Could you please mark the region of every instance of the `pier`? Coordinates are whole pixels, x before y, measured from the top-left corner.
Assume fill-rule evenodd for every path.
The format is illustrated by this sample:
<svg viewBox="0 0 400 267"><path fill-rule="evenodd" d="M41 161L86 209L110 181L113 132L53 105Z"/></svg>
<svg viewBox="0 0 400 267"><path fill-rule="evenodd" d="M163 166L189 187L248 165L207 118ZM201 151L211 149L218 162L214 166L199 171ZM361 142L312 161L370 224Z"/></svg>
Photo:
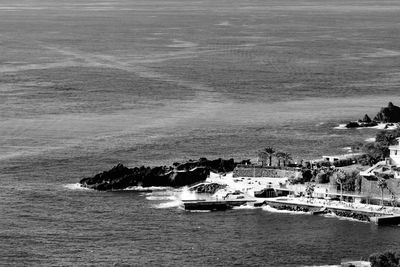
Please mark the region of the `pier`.
<svg viewBox="0 0 400 267"><path fill-rule="evenodd" d="M209 200L201 199L199 200L183 200L183 203L185 210L202 210L219 211L224 210L231 209L236 206L241 206L246 204L250 202L255 202L255 200Z"/></svg>
<svg viewBox="0 0 400 267"><path fill-rule="evenodd" d="M279 199L273 198L275 199L267 199L261 204L265 204L279 210L287 210L294 211L309 212L314 215L332 213L342 217L347 217L356 219L362 221L367 221L379 225L395 225L400 224L400 214L396 214L390 213L383 211L371 211L348 207L341 207L330 205L326 205L319 203L303 203L289 199L277 198Z"/></svg>

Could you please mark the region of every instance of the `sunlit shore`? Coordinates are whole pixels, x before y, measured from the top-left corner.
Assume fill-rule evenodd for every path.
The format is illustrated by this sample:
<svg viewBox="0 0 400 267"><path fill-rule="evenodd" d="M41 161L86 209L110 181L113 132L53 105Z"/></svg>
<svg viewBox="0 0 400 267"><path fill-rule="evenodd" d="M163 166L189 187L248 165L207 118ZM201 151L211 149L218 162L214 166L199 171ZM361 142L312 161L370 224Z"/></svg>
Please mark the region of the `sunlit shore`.
<svg viewBox="0 0 400 267"><path fill-rule="evenodd" d="M250 177L233 177L232 173L222 175L211 173L209 178L204 182L209 183L214 183L226 186L220 189L219 189L212 195L206 197L207 200L216 200L233 199L236 197L253 201L255 200L255 203L261 203L265 201L269 203L285 203L293 205L300 205L313 206L317 208L338 209L357 212L370 213L385 215L395 215L400 214L400 208L361 203L350 202L335 200L328 198L320 198L300 196L292 196L294 195L265 198L255 198L254 193L266 188L279 188L279 178L268 178L264 177L260 178ZM188 198L193 199L200 198L204 199L204 195L191 194ZM278 182L270 182L276 180ZM231 194L236 193L235 196Z"/></svg>

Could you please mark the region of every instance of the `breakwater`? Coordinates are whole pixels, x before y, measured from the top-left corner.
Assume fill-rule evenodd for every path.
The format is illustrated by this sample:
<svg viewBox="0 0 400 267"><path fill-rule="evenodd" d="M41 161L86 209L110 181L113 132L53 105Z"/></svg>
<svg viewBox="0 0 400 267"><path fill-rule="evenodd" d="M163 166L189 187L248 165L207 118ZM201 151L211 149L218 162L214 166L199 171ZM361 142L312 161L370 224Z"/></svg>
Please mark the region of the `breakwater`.
<svg viewBox="0 0 400 267"><path fill-rule="evenodd" d="M396 224L400 224L400 216L377 211L371 211L361 210L353 208L345 208L319 204L309 203L301 203L283 199L270 199L263 202L263 203L272 207L279 210L284 210L302 212L309 212L313 214L324 214L331 213L336 215L340 217L352 218L361 221L365 221L375 223L379 225Z"/></svg>

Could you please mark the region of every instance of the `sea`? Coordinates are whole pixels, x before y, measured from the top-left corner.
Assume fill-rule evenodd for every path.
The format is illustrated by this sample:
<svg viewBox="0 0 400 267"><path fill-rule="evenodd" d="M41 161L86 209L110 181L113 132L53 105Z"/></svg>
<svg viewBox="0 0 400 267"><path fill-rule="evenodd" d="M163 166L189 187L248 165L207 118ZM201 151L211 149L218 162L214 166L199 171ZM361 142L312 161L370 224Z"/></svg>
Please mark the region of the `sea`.
<svg viewBox="0 0 400 267"><path fill-rule="evenodd" d="M269 208L238 209L222 212L187 212L182 209L179 199L184 189L154 188L150 191L130 190L111 192L99 192L80 188L77 184L81 178L88 177L121 163L129 167L170 165L174 162L205 157L210 159L227 158L256 160L258 150L268 146L291 154L294 161L319 158L323 155L346 153L349 147L375 137L376 129L337 129L337 125L361 118L367 113L372 117L390 101L400 105L400 2L391 0L118 0L0 0L0 266L315 266L338 265L343 259L366 260L371 253L399 247L400 230L399 226L379 227L358 221L296 213L281 213Z"/></svg>

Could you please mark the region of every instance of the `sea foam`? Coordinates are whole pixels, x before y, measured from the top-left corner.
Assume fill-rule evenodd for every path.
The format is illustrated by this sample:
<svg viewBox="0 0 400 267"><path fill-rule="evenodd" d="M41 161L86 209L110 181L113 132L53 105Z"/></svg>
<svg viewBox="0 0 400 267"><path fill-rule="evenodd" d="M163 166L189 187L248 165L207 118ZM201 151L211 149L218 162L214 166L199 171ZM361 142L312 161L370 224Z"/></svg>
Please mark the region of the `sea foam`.
<svg viewBox="0 0 400 267"><path fill-rule="evenodd" d="M182 206L182 202L180 200L176 199L175 200L167 202L165 202L154 205L155 208L160 209L178 208L180 208Z"/></svg>
<svg viewBox="0 0 400 267"><path fill-rule="evenodd" d="M263 206L262 209L263 210L274 213L283 213L296 215L303 214L311 214L307 212L297 211L281 210L279 210L274 208L268 205L267 206Z"/></svg>
<svg viewBox="0 0 400 267"><path fill-rule="evenodd" d="M62 187L64 187L71 190L91 190L88 188L84 187L79 183L73 183L71 184L67 184Z"/></svg>
<svg viewBox="0 0 400 267"><path fill-rule="evenodd" d="M358 220L354 218L339 216L333 213L326 213L328 214L324 214L323 217L329 218L333 218L341 220L351 221L365 223L369 223L368 221L364 221Z"/></svg>
<svg viewBox="0 0 400 267"><path fill-rule="evenodd" d="M124 189L122 190L131 191L145 192L150 191L165 191L171 189L171 187L148 187L136 186L132 186Z"/></svg>

